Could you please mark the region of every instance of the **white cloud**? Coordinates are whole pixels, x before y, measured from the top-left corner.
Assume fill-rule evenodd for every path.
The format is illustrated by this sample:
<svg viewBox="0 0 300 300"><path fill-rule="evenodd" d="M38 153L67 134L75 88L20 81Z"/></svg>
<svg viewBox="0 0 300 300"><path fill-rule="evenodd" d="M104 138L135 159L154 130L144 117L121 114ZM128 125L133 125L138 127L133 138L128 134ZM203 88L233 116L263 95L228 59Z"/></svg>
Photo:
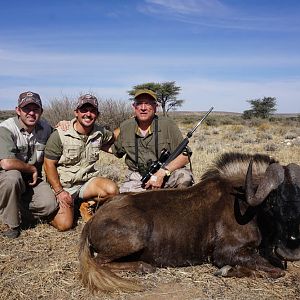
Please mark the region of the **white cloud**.
<svg viewBox="0 0 300 300"><path fill-rule="evenodd" d="M216 0L148 0L144 1L148 4L144 7L150 9L156 8L156 12L158 12L165 8L168 11L173 14L175 13L180 14L193 15L197 14L198 15L219 15L228 12L228 9L220 1Z"/></svg>
<svg viewBox="0 0 300 300"><path fill-rule="evenodd" d="M267 31L275 31L279 30L290 31L299 31L299 19L297 15L293 15L293 11L288 15L286 10L285 15L279 14L273 15L269 7L265 10L261 7L260 11L254 13L247 10L247 4L245 7L219 0L146 0L144 5L139 5L139 10L146 14L155 15L161 18L167 18L184 23L202 26L221 28L244 30Z"/></svg>

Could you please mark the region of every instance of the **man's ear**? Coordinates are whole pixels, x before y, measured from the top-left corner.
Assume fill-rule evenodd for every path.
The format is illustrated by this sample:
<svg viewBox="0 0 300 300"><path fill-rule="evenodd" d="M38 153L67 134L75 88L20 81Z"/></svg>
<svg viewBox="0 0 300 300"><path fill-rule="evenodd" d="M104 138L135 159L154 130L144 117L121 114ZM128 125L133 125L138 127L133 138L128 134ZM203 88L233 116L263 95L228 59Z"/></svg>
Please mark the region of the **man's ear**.
<svg viewBox="0 0 300 300"><path fill-rule="evenodd" d="M18 107L16 107L15 110L18 116L20 116L20 108Z"/></svg>

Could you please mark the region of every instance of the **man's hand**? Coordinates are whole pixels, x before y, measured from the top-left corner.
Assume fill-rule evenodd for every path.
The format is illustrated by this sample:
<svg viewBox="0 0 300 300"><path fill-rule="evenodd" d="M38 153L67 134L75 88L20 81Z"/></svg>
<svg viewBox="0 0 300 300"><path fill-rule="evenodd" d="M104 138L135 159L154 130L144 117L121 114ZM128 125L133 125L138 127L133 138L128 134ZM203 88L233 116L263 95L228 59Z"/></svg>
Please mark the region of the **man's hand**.
<svg viewBox="0 0 300 300"><path fill-rule="evenodd" d="M27 183L31 186L35 186L37 182L38 178L38 172L35 166L32 165L31 167L32 171L32 181L30 181Z"/></svg>
<svg viewBox="0 0 300 300"><path fill-rule="evenodd" d="M145 186L145 189L157 189L161 188L164 182L164 178L166 174L164 170L160 169L153 175L152 175L148 181Z"/></svg>
<svg viewBox="0 0 300 300"><path fill-rule="evenodd" d="M56 197L59 204L60 208L69 208L73 206L73 200L71 196L67 191L63 190L63 191L59 193Z"/></svg>
<svg viewBox="0 0 300 300"><path fill-rule="evenodd" d="M71 121L61 120L63 121L59 121L55 126L55 128L59 128L63 131L67 131L70 127L71 125Z"/></svg>
<svg viewBox="0 0 300 300"><path fill-rule="evenodd" d="M31 186L33 186L37 184L38 174L37 168L33 165L26 163L18 159L14 158L10 158L8 159L2 159L0 162L1 168L7 171L12 170L17 170L21 172L21 173L32 174L32 180L27 183Z"/></svg>

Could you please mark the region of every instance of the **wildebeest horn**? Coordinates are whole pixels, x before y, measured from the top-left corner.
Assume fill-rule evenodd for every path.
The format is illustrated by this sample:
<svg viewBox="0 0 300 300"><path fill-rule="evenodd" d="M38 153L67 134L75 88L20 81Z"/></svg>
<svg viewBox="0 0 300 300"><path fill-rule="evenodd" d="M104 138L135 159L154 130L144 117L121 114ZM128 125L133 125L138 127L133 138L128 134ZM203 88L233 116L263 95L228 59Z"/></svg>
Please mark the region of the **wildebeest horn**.
<svg viewBox="0 0 300 300"><path fill-rule="evenodd" d="M300 166L294 163L290 163L292 164L287 165L287 167L286 167L289 173L291 180L292 183L297 185L300 189Z"/></svg>
<svg viewBox="0 0 300 300"><path fill-rule="evenodd" d="M280 164L276 163L271 164L267 169L257 188L256 193L253 184L252 174L252 170L253 160L251 160L248 169L246 177L246 199L247 203L251 206L256 206L262 203L271 191L277 188L284 180L284 169Z"/></svg>

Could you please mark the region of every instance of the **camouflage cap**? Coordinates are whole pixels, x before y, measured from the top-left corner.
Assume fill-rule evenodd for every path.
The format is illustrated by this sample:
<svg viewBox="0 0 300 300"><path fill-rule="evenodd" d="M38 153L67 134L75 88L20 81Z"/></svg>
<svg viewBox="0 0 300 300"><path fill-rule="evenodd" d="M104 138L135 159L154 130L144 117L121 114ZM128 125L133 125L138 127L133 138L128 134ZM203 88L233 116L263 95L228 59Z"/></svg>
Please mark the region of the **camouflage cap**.
<svg viewBox="0 0 300 300"><path fill-rule="evenodd" d="M37 105L41 108L42 108L42 104L41 99L39 95L39 94L29 91L28 92L24 92L19 95L18 102L18 107L22 108L26 106L27 105L32 103Z"/></svg>
<svg viewBox="0 0 300 300"><path fill-rule="evenodd" d="M136 90L136 92L134 96L134 100L135 99L141 95L144 94L146 94L152 97L155 102L157 102L157 97L156 93L151 90L147 89L140 89Z"/></svg>
<svg viewBox="0 0 300 300"><path fill-rule="evenodd" d="M92 95L88 94L86 94L79 97L76 105L76 109L80 108L81 107L85 104L89 104L96 108L98 111L98 101L96 97Z"/></svg>

